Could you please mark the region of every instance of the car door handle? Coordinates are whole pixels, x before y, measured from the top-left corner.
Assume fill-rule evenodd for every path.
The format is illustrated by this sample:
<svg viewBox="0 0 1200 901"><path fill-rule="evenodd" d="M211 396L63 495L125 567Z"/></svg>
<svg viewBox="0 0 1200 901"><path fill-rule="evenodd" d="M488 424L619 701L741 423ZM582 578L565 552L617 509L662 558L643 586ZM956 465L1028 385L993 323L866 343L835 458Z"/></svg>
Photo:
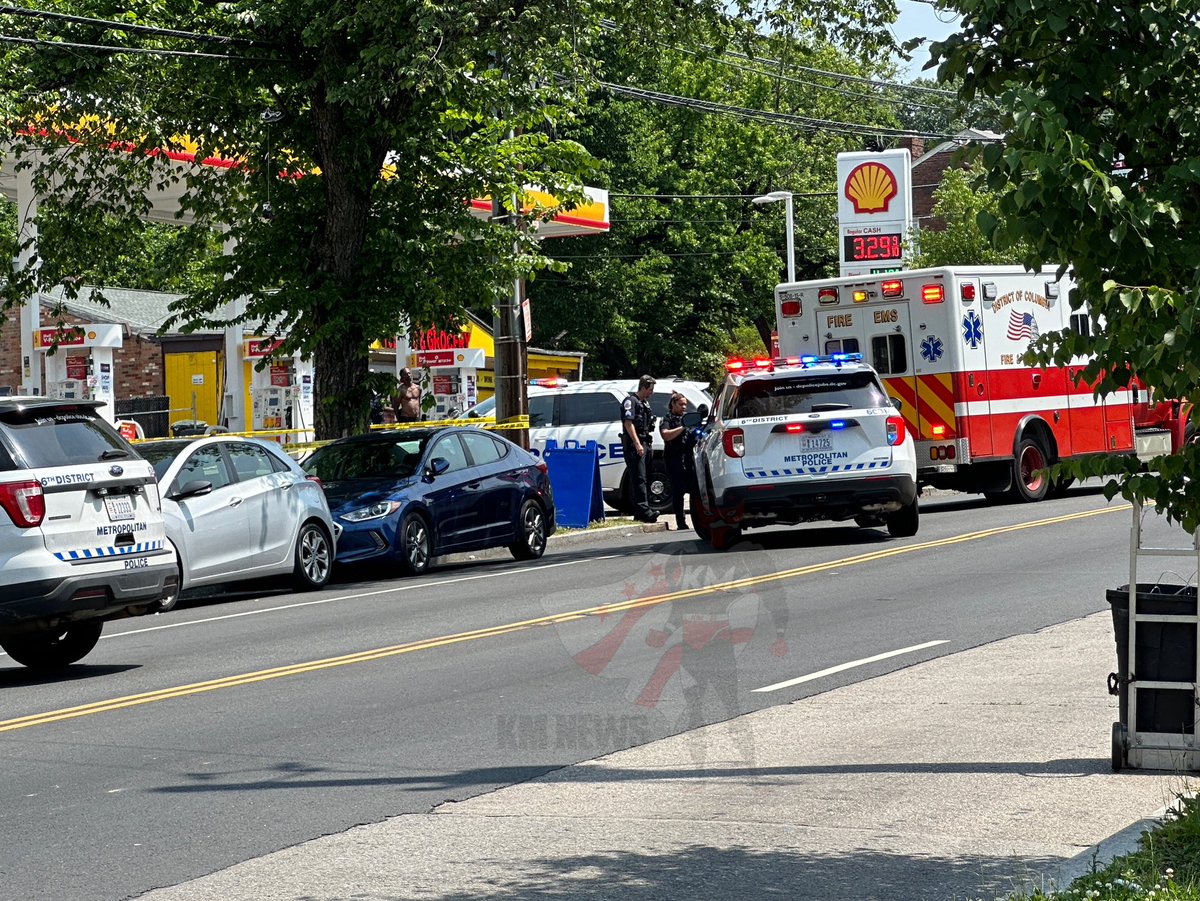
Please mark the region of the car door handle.
<svg viewBox="0 0 1200 901"><path fill-rule="evenodd" d="M239 497L234 497L230 499L229 504L230 507L235 507L240 506L243 502L243 498Z"/></svg>
<svg viewBox="0 0 1200 901"><path fill-rule="evenodd" d="M467 483L466 487L473 489L476 489L480 487L481 483L480 481L475 481Z"/></svg>
<svg viewBox="0 0 1200 901"><path fill-rule="evenodd" d="M291 488L294 483L292 482L285 482L280 486L282 490L287 490Z"/></svg>

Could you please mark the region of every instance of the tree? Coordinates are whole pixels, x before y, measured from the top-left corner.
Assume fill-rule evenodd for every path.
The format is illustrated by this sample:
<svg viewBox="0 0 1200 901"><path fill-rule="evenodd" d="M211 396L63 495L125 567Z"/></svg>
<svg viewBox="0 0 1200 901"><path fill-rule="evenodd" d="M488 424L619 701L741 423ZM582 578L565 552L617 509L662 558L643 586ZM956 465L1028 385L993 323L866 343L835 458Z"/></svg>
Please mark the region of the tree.
<svg viewBox="0 0 1200 901"><path fill-rule="evenodd" d="M18 133L8 146L10 161L35 164L46 213L89 226L97 221L91 209L129 220L145 211L144 188L173 180L183 193L182 209L205 227L220 228L232 252L211 261L206 285L191 292L175 312L189 328L241 321L284 337L283 354L301 351L315 358L317 435L328 438L363 429L368 417L367 347L371 339L396 333L403 323L449 325L467 306L486 307L518 277L545 264L528 231L473 219L466 201L493 195L514 218L521 185L535 182L570 204L596 163L579 143L556 136L571 121L596 77L594 45L602 20L636 22L667 35L697 34L735 14L766 30L803 25L819 36L840 32L851 45L878 46L888 41L881 27L895 16L894 0L786 0L764 6L708 0L685 8L666 0L635 4L548 0L448 2L330 3L319 0L245 0L229 3L182 0L123 4L119 22L103 19L114 7L100 0L63 0L52 13L8 11L10 38L0 72L0 112ZM53 259L59 249L42 244L43 265L8 274L7 303L17 302L64 270ZM161 150L193 152L198 161L221 154L229 166L173 164ZM75 252L104 252L96 228L80 227Z"/></svg>
<svg viewBox="0 0 1200 901"><path fill-rule="evenodd" d="M731 24L723 41L738 53L666 45L647 55L640 35L626 30L608 31L600 48L608 81L687 99L679 105L664 105L609 92L598 93L580 119L562 132L580 141L605 162L599 177L611 192L612 230L608 235L562 242L546 250L570 269L540 275L529 291L535 311L535 344L563 334L566 347L588 351L591 375L628 377L644 372L708 380L723 364L734 331L750 323L758 333L758 356L767 352L775 322L773 287L785 278L784 204L754 206L750 198L779 189L793 190L797 278L815 278L832 274L837 264L836 197L832 191L838 151L861 149L871 127L896 128L895 104L886 103L872 86L800 72L798 66L845 73L850 79L883 74L886 63L854 58L830 45L796 37L749 35ZM702 106L709 103L779 115L776 123L750 120ZM846 134L833 128L800 128L789 117L862 124Z"/></svg>
<svg viewBox="0 0 1200 901"><path fill-rule="evenodd" d="M980 167L975 166L969 169L950 168L945 171L940 185L934 192L933 216L944 220L945 226L942 230L923 229L919 235L919 247L912 263L912 268L959 265L1019 264L1029 250L1024 244L1003 250L997 249L978 224L981 214L989 221L995 221L999 198L983 184L983 173Z"/></svg>
<svg viewBox="0 0 1200 901"><path fill-rule="evenodd" d="M1126 388L1134 378L1154 387L1161 397L1185 399L1195 405L1200 396L1200 131L1195 127L1200 83L1200 24L1193 4L1169 0L1151 5L1127 0L1098 5L1075 0L1031 0L1017 5L1001 0L961 0L962 31L932 48L942 78L962 78L965 103L982 95L997 98L1005 115L1005 139L981 152L990 188L1000 193L997 215L985 221L985 231L1001 244L1027 243L1026 266L1062 262L1071 269L1078 286L1070 298L1073 308L1088 304L1091 335L1069 332L1044 336L1036 346L1037 363L1064 365L1078 354L1091 357L1082 374L1101 397ZM1071 466L1073 475L1113 474L1105 493L1148 502L1190 531L1200 523L1200 447L1192 445L1176 456L1155 458L1143 474L1134 458L1110 458Z"/></svg>

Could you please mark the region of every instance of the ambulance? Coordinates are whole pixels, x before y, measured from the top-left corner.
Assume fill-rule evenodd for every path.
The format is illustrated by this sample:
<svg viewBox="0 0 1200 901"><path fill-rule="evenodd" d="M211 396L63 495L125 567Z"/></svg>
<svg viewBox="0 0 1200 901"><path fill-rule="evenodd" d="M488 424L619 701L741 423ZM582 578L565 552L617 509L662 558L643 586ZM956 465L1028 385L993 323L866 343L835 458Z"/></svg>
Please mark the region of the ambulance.
<svg viewBox="0 0 1200 901"><path fill-rule="evenodd" d="M1066 488L1069 483L1049 479L1044 467L1055 462L1104 453L1135 454L1144 459L1173 450L1179 420L1135 386L1099 400L1088 383L1073 379L1087 361L1081 358L1064 367L1039 367L1026 365L1023 355L1041 334L1069 329L1086 335L1092 324L1086 310L1072 311L1069 300L1072 281L1051 268L1035 274L1014 266L972 266L886 272L778 285L775 292L779 355L858 353L877 371L916 442L918 480L924 485L1033 502Z"/></svg>

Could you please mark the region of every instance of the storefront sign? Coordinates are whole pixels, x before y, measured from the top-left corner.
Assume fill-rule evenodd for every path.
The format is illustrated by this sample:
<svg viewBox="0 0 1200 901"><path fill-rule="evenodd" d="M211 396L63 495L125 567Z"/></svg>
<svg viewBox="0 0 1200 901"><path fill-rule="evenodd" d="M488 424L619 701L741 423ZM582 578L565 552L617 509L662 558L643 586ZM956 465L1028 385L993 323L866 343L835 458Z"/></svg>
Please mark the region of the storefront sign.
<svg viewBox="0 0 1200 901"><path fill-rule="evenodd" d="M259 359L269 356L283 346L283 339L254 337L245 339L243 349L243 358L248 359Z"/></svg>
<svg viewBox="0 0 1200 901"><path fill-rule="evenodd" d="M466 348L459 350L434 350L418 351L409 356L409 365L424 368L454 367L463 368L481 368L485 358L484 350L477 348Z"/></svg>
<svg viewBox="0 0 1200 901"><path fill-rule="evenodd" d="M41 350L48 350L53 347L98 347L121 348L123 343L122 326L114 324L96 324L85 326L66 326L62 329L54 328L44 328L36 330L33 334L34 347Z"/></svg>

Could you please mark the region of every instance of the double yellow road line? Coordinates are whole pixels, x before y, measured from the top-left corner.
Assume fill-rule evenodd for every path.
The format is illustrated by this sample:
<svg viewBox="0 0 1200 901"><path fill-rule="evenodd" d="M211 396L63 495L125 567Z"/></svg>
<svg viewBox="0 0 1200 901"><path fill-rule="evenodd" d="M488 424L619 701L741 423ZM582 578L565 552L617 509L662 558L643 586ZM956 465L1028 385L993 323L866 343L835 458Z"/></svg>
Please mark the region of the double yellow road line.
<svg viewBox="0 0 1200 901"><path fill-rule="evenodd" d="M928 542L891 547L877 551L752 577L575 610L496 626L394 645L341 656L300 663L132 695L6 720L0 720L0 733L163 701L339 667L369 662L410 653L481 639L497 637L540 626L556 625L591 616L601 616L728 591L738 591L762 585L816 574L835 569L869 563L901 555L985 539L1004 534L1064 523L1131 509L1131 505L1125 504L1100 509L978 531Z"/></svg>

